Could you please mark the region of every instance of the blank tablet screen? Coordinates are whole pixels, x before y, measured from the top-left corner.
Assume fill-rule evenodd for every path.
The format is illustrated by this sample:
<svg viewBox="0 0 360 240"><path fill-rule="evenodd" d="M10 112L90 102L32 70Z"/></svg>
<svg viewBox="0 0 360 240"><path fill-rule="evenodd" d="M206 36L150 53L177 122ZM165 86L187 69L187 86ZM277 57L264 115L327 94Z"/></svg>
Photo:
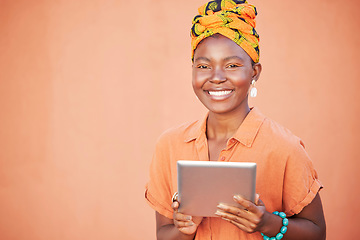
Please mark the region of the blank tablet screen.
<svg viewBox="0 0 360 240"><path fill-rule="evenodd" d="M234 206L240 206L233 200L233 196L238 194L254 202L255 197L256 177L256 163L242 162L228 162L206 161L184 161L182 160L177 162L179 203L180 202L179 212L193 216L216 217L215 213L217 209L216 206L220 203L225 203Z"/></svg>

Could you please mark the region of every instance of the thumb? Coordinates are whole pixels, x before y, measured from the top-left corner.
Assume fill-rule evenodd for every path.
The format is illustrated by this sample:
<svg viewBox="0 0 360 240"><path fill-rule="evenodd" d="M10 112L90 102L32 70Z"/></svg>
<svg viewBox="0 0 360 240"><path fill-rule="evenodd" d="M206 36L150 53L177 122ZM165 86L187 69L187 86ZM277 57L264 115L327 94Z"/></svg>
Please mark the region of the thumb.
<svg viewBox="0 0 360 240"><path fill-rule="evenodd" d="M257 206L258 204L258 203L260 195L256 193L255 196L255 200L254 202Z"/></svg>
<svg viewBox="0 0 360 240"><path fill-rule="evenodd" d="M171 206L174 211L177 211L179 207L179 202L175 201L176 202L173 202Z"/></svg>
<svg viewBox="0 0 360 240"><path fill-rule="evenodd" d="M258 206L265 206L265 205L261 199L259 198L259 194L256 202L257 207Z"/></svg>

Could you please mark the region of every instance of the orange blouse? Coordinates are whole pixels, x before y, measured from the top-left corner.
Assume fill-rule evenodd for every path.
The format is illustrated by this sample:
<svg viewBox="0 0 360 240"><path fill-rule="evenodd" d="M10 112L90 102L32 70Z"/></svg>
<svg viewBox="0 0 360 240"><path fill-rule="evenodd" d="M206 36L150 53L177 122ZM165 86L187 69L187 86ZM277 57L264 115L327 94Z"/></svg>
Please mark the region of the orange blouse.
<svg viewBox="0 0 360 240"><path fill-rule="evenodd" d="M256 192L260 194L260 198L265 205L268 212L283 211L289 216L297 214L314 199L317 193L322 187L312 163L304 148L302 141L288 130L261 114L257 109L253 108L246 117L233 137L228 140L226 148L221 151L218 161L249 162L257 162ZM150 180L146 186L145 197L150 206L156 211L166 217L172 219L173 211L171 207L173 194L177 191L177 176L176 161L181 160L209 161L206 134L206 117L201 121L197 121L166 131L158 140L150 169ZM204 218L197 231L195 240L240 239L262 239L260 233L249 234L240 230L235 226L217 217Z"/></svg>

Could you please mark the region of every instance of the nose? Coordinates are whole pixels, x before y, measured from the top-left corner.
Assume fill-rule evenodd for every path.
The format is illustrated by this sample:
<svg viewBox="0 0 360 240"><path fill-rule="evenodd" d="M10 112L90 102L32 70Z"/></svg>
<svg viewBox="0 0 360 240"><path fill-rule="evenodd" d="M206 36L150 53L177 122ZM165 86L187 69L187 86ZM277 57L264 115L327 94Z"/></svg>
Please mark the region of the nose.
<svg viewBox="0 0 360 240"><path fill-rule="evenodd" d="M217 84L219 84L226 81L226 79L225 75L224 70L220 68L216 68L215 70L214 68L213 74L210 80L210 82Z"/></svg>

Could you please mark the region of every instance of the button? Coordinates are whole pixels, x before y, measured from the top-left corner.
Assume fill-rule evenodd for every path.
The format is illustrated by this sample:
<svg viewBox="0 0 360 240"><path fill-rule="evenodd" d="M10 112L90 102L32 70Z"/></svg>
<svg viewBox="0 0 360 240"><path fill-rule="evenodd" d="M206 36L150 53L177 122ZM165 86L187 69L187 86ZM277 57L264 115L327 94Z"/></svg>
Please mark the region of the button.
<svg viewBox="0 0 360 240"><path fill-rule="evenodd" d="M226 160L225 159L225 157L223 156L219 159L222 161Z"/></svg>

